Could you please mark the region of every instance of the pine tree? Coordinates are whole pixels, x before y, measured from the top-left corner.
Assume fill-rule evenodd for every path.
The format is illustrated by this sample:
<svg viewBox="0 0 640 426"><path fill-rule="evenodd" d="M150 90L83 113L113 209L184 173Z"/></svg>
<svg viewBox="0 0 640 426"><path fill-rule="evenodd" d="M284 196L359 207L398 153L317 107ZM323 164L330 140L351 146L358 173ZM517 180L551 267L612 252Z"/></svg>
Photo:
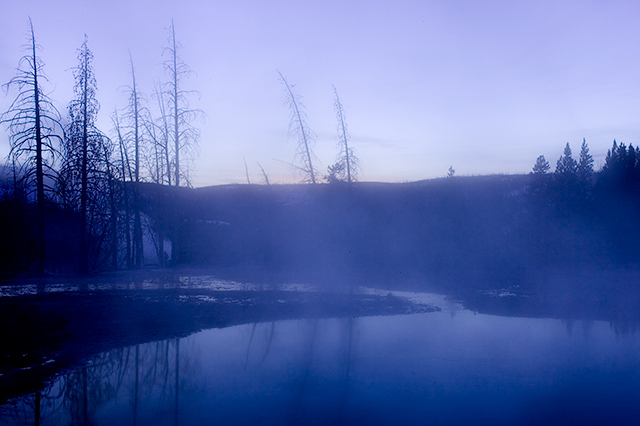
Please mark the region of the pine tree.
<svg viewBox="0 0 640 426"><path fill-rule="evenodd" d="M594 161L591 155L585 138L583 138L577 169L577 193L578 201L581 205L582 208L586 207L585 203L592 198L592 192L593 184L592 180L593 174L593 165Z"/></svg>
<svg viewBox="0 0 640 426"><path fill-rule="evenodd" d="M628 147L623 143L618 144L614 139L612 148L608 152L599 179L600 187L610 191L633 193L637 190L640 190L640 157L639 148L634 148L632 144Z"/></svg>
<svg viewBox="0 0 640 426"><path fill-rule="evenodd" d="M558 159L554 176L554 190L556 197L556 201L558 206L563 208L567 212L575 209L578 198L578 163L572 157L572 152L569 143L567 143L562 156Z"/></svg>
<svg viewBox="0 0 640 426"><path fill-rule="evenodd" d="M540 155L537 159L535 165L534 165L532 173L538 175L543 175L548 173L550 169L550 165L548 161L545 159L544 155Z"/></svg>
<svg viewBox="0 0 640 426"><path fill-rule="evenodd" d="M568 177L572 176L576 174L578 169L578 165L576 161L572 158L572 152L569 143L567 143L564 149L563 155L558 159L556 166L555 174L558 175Z"/></svg>
<svg viewBox="0 0 640 426"><path fill-rule="evenodd" d="M545 159L544 155L540 155L537 159L531 172L532 178L529 189L529 192L532 197L539 202L549 195L547 193L550 175L549 174L550 166L549 162Z"/></svg>
<svg viewBox="0 0 640 426"><path fill-rule="evenodd" d="M590 184L592 179L593 171L593 165L594 161L593 158L589 152L589 148L584 137L581 149L577 169L578 177L581 182Z"/></svg>
<svg viewBox="0 0 640 426"><path fill-rule="evenodd" d="M603 172L614 169L617 162L618 156L618 144L614 138L612 148L608 150L603 167Z"/></svg>

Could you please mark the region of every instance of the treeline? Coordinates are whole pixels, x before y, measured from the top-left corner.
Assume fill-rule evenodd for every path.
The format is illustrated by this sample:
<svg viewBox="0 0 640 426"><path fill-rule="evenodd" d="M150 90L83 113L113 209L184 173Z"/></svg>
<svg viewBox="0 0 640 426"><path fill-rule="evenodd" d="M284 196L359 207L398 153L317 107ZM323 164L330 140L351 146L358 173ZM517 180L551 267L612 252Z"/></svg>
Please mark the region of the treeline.
<svg viewBox="0 0 640 426"><path fill-rule="evenodd" d="M554 171L544 157L539 158L531 174L444 178L404 184L362 183L296 186L226 186L186 190L174 196L182 217L180 235L185 260L196 265L237 268L242 271L255 270L282 277L280 281L312 281L341 284L382 281L388 286L405 282L436 283L443 288L503 288L515 285L534 287L539 284L547 286L554 282L548 275L561 276L577 290L582 285L592 285L601 289L613 284L600 282L593 272L639 265L640 255L640 229L634 224L640 212L638 148L614 143L601 170L594 171L592 157L584 141L578 160L567 146Z"/></svg>
<svg viewBox="0 0 640 426"><path fill-rule="evenodd" d="M594 172L593 160L586 142L583 140L578 160L573 159L571 148L567 142L563 154L557 161L555 171L551 173L549 164L543 156L538 157L531 174L532 179L529 190L529 194L533 203L534 226L543 226L547 223L559 221L567 227L578 227L592 233L596 232L605 236L599 241L593 241L589 249L597 249L617 262L637 262L640 257L640 230L633 224L640 213L640 148L613 141L613 145L608 151L602 169Z"/></svg>
<svg viewBox="0 0 640 426"><path fill-rule="evenodd" d="M189 185L190 164L196 154L199 132L193 124L203 112L190 107L189 100L193 92L182 88L191 71L181 59L174 24L169 27L167 44L163 52L164 82L157 84L149 102L137 86L134 59L130 57L131 80L127 86L128 106L113 111L110 136L96 125L100 107L92 54L86 36L77 52L78 64L73 68L74 92L64 117L55 107L44 88L48 84L31 20L25 55L19 60L16 75L2 87L16 98L0 118L9 133L10 152L2 173L0 216L3 237L0 246L0 269L37 273L78 271L83 274L104 268L141 267L144 261L144 228L149 226L149 221L142 212L143 206L139 186L144 181L171 186ZM154 239L160 264L165 258L163 241L171 235L161 235Z"/></svg>
<svg viewBox="0 0 640 426"><path fill-rule="evenodd" d="M619 203L628 199L635 203L639 201L638 197L640 186L640 149L623 143L619 144L614 140L612 148L608 150L603 167L600 171L594 172L593 159L585 139L583 140L578 160L574 160L569 143L565 146L563 154L557 161L555 171L550 174L550 165L543 155L538 157L531 173L533 178L530 189L531 195L541 202L549 203L566 213L573 212L593 213L598 205L607 201Z"/></svg>

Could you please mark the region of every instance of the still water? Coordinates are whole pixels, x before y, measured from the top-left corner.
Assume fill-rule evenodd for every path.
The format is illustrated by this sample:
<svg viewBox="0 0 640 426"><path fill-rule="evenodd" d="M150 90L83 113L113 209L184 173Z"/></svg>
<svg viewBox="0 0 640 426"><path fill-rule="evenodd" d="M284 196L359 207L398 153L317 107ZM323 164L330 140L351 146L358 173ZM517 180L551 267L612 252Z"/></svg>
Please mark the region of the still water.
<svg viewBox="0 0 640 426"><path fill-rule="evenodd" d="M1 411L0 424L183 425L316 425L339 424L388 425L392 424L441 425L478 424L494 425L575 424L640 425L640 335L607 322L517 318L477 314L454 305L442 306L443 311L411 315L281 321L207 330L186 337L138 345L104 353L92 359L86 366L59 376L42 392L17 399Z"/></svg>

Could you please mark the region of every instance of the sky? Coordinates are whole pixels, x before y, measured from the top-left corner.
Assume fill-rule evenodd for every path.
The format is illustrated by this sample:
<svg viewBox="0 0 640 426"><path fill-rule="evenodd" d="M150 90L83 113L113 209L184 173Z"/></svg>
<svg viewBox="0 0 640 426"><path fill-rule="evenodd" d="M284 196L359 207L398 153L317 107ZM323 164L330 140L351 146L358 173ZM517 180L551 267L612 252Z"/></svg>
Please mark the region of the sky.
<svg viewBox="0 0 640 426"><path fill-rule="evenodd" d="M161 0L24 0L5 3L0 19L0 84L12 79L27 40L28 20L31 16L45 71L51 82L45 89L63 115L72 96L72 68L77 65L76 52L86 33L93 55L100 104L99 127L111 135L111 112L127 105L126 86L131 84L129 51L134 62L138 84L150 103L154 83L166 81L162 63L172 18L181 47L180 56L195 73L184 82L184 88L200 92L190 102L205 113L205 120L193 122L201 133L198 156L193 160L193 187L246 182L245 161L252 184L261 182L260 163L272 183L292 183L302 179L287 163L295 162L296 139L288 136L289 115L284 84L279 81L278 70L289 80L305 106L309 125L316 135L313 149L320 162L314 166L324 174L337 157L337 124L334 106L334 85L343 104L353 149L361 164L360 181L406 182L445 176L451 165L458 175L529 173L539 155L544 155L554 168L567 141L576 156L585 137L598 169L613 141L640 145L640 4L636 1L412 1L193 0L169 1ZM0 127L0 158L9 152L9 134ZM0 111L5 111L15 97L15 92L0 93Z"/></svg>

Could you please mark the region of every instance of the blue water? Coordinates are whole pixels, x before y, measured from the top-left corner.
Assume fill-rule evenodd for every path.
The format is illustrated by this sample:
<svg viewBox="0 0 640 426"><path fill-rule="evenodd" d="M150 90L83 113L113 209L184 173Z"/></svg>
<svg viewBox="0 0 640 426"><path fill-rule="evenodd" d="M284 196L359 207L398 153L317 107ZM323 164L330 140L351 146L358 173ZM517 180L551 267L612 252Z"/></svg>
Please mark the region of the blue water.
<svg viewBox="0 0 640 426"><path fill-rule="evenodd" d="M312 320L291 320L207 330L183 338L149 343L101 354L84 367L59 376L39 395L40 425L76 424L179 425L292 425L360 424L367 425L413 424L444 425L476 424L497 425L577 424L612 425L640 424L640 336L619 324L597 321L565 321L554 319L513 318L476 314L451 304L439 312L411 315ZM9 425L35 424L35 395L28 395L3 408L0 423Z"/></svg>

